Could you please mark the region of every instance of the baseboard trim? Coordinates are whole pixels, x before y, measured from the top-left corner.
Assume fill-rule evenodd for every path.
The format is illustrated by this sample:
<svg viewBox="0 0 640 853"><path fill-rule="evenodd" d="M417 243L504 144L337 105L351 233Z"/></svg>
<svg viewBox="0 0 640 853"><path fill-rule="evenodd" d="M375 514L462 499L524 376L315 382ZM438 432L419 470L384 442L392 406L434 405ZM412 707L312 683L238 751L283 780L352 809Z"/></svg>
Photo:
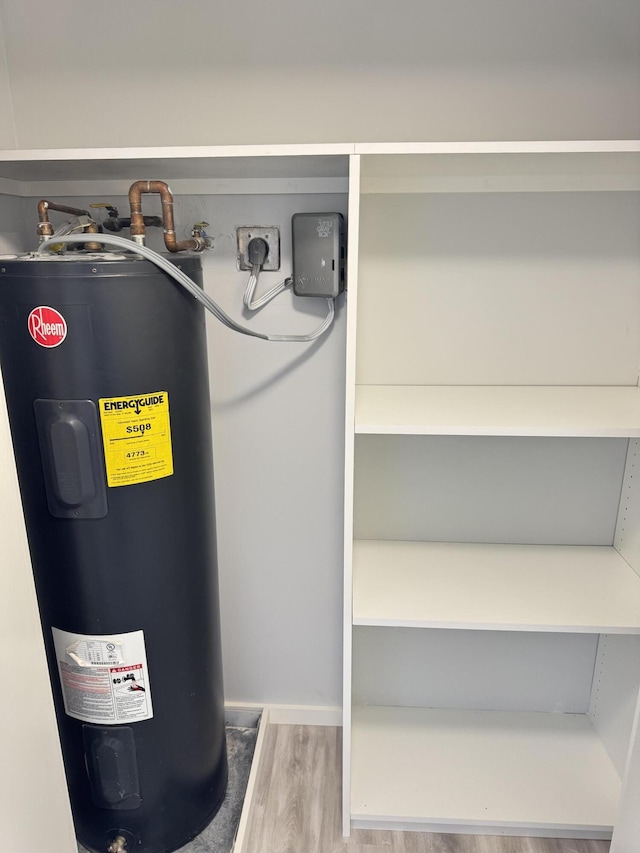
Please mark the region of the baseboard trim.
<svg viewBox="0 0 640 853"><path fill-rule="evenodd" d="M258 725L258 734L241 814L235 838L230 853L244 853L246 844L246 838L250 811L255 792L264 746L267 727L270 721L270 715L269 708L263 708L261 714ZM246 707L240 710L246 711Z"/></svg>
<svg viewBox="0 0 640 853"><path fill-rule="evenodd" d="M297 725L342 726L342 708L333 706L287 705L277 705L269 704L261 705L253 703L230 702L225 705L225 711L228 719L241 719L244 714L249 718L253 715L257 716L269 709L269 723L274 724Z"/></svg>
<svg viewBox="0 0 640 853"><path fill-rule="evenodd" d="M270 723L275 724L329 726L342 726L342 709L329 706L304 706L270 705L269 709L270 713Z"/></svg>

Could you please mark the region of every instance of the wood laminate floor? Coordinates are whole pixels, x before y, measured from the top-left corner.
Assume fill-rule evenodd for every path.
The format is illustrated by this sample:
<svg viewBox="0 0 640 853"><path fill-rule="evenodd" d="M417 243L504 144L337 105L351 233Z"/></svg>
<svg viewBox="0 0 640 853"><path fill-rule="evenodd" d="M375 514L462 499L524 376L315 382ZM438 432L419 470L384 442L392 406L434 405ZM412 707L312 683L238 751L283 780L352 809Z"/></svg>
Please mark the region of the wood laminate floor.
<svg viewBox="0 0 640 853"><path fill-rule="evenodd" d="M609 853L609 842L417 833L411 832L355 830L349 839L342 839L340 806L341 788L341 729L332 727L277 725L268 725L247 831L245 853Z"/></svg>

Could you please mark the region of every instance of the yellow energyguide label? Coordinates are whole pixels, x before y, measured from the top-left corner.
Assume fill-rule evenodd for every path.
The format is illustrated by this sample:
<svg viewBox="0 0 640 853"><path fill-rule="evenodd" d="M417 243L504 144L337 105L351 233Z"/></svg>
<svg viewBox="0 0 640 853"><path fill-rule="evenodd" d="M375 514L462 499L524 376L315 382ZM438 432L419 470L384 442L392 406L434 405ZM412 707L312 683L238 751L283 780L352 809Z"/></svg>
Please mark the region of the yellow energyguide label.
<svg viewBox="0 0 640 853"><path fill-rule="evenodd" d="M137 484L163 478L173 474L173 462L168 394L165 390L141 395L99 399L99 405L108 487L115 487Z"/></svg>

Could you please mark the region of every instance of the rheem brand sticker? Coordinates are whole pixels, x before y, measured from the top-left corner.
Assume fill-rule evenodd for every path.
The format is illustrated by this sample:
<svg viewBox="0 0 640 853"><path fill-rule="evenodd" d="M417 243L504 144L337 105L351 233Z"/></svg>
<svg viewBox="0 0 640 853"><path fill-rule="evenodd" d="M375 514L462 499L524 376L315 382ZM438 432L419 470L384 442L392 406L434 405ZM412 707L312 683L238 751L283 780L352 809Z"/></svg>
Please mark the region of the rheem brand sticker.
<svg viewBox="0 0 640 853"><path fill-rule="evenodd" d="M63 316L54 308L47 306L38 306L31 311L28 318L28 331L34 341L44 348L54 348L58 346L65 340L67 333L67 325Z"/></svg>
<svg viewBox="0 0 640 853"><path fill-rule="evenodd" d="M99 403L108 487L114 487L137 484L171 476L173 472L173 462L168 394L165 390L151 393L127 397L101 398Z"/></svg>

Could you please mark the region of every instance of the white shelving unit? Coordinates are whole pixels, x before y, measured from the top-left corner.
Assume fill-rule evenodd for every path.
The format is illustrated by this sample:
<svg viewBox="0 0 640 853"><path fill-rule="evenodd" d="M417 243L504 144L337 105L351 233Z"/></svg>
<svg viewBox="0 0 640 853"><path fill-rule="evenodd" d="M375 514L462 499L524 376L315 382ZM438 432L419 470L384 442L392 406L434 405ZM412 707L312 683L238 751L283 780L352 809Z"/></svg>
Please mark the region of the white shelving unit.
<svg viewBox="0 0 640 853"><path fill-rule="evenodd" d="M640 142L597 142L358 145L351 171L350 260L346 423L344 832L356 827L613 839L612 853L632 853L614 831L636 735L634 726L640 683L640 495L637 484L640 436Z"/></svg>

